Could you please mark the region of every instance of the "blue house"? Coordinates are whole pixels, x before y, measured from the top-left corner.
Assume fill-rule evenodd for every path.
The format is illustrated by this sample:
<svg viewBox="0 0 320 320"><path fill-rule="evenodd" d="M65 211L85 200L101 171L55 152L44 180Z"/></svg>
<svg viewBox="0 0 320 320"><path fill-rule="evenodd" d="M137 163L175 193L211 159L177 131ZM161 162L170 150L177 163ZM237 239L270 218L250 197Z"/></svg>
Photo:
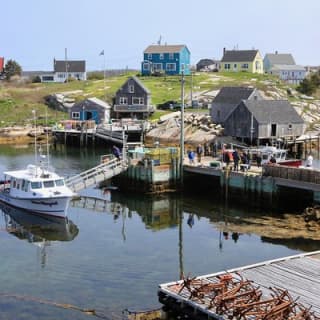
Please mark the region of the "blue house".
<svg viewBox="0 0 320 320"><path fill-rule="evenodd" d="M184 45L149 45L144 51L143 56L143 60L141 64L141 71L142 75L159 75L163 74L170 75L180 75L183 71L185 75L190 75L190 52L188 48Z"/></svg>

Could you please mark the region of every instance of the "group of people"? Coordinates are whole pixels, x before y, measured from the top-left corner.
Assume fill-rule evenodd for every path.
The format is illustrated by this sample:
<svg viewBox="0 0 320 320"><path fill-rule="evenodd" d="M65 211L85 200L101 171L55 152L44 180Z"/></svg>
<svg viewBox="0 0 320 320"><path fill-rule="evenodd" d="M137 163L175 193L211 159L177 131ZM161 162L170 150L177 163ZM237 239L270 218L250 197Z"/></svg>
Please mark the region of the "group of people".
<svg viewBox="0 0 320 320"><path fill-rule="evenodd" d="M189 149L187 153L189 161L189 164L193 165L194 163L195 165L195 156L197 156L197 162L200 163L201 163L202 156L204 153L205 155L204 150L201 144L200 144L196 147L196 151L194 151L191 149Z"/></svg>
<svg viewBox="0 0 320 320"><path fill-rule="evenodd" d="M230 153L227 151L223 153L223 162L227 164L226 165L228 168L231 161L231 159L232 156L233 164L233 170L235 171L239 171L239 165L242 164L245 166L240 166L240 170L242 170L242 171L250 169L251 163L251 156L249 152L243 151L240 154L236 148L231 154L231 156L230 158Z"/></svg>

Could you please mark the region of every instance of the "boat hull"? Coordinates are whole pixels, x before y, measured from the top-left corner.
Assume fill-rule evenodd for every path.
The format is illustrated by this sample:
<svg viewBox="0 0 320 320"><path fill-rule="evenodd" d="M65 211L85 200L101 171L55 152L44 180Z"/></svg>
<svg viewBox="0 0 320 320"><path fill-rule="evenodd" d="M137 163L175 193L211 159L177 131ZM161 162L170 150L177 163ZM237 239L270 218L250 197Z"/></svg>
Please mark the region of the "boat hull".
<svg viewBox="0 0 320 320"><path fill-rule="evenodd" d="M298 159L285 159L287 160L283 160L277 163L280 165L294 167L298 167L302 165L302 160Z"/></svg>
<svg viewBox="0 0 320 320"><path fill-rule="evenodd" d="M35 213L57 217L62 218L66 218L67 214L67 209L70 201L70 197L62 197L40 198L19 198L10 196L7 192L0 192L0 201L15 207Z"/></svg>

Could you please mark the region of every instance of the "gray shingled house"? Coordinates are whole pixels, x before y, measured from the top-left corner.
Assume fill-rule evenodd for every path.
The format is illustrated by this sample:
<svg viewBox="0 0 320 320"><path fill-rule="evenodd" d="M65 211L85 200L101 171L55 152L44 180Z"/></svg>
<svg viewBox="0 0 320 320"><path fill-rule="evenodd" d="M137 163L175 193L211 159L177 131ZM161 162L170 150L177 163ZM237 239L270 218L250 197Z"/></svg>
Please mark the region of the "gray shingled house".
<svg viewBox="0 0 320 320"><path fill-rule="evenodd" d="M296 64L294 59L292 55L291 54L283 53L278 53L277 51L274 53L270 53L266 54L263 60L264 70L264 71L268 73L275 65L294 65Z"/></svg>
<svg viewBox="0 0 320 320"><path fill-rule="evenodd" d="M154 112L154 106L151 105L151 93L137 77L133 76L128 79L117 91L114 100L113 110L116 115L116 118L128 118L126 117L141 119L147 118L150 114Z"/></svg>
<svg viewBox="0 0 320 320"><path fill-rule="evenodd" d="M224 87L220 89L218 95L214 99L211 105L211 109L210 113L213 122L220 124L224 126L224 122L227 118L240 103L242 100L263 99L257 89L253 88L245 87Z"/></svg>
<svg viewBox="0 0 320 320"><path fill-rule="evenodd" d="M228 136L232 136L247 142L254 142L258 144L265 143L266 141L281 138L294 138L303 134L305 130L305 124L303 120L287 100L243 100L229 115L224 124L224 134Z"/></svg>

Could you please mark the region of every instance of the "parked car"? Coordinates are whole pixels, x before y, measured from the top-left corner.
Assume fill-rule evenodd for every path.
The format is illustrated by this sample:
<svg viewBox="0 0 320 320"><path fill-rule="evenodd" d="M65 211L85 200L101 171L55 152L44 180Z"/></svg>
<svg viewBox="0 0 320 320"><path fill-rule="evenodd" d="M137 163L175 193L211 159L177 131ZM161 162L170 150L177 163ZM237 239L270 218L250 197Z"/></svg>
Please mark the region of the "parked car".
<svg viewBox="0 0 320 320"><path fill-rule="evenodd" d="M158 105L158 109L165 110L171 110L180 109L181 107L181 106L178 102L173 100L170 100L168 101Z"/></svg>

